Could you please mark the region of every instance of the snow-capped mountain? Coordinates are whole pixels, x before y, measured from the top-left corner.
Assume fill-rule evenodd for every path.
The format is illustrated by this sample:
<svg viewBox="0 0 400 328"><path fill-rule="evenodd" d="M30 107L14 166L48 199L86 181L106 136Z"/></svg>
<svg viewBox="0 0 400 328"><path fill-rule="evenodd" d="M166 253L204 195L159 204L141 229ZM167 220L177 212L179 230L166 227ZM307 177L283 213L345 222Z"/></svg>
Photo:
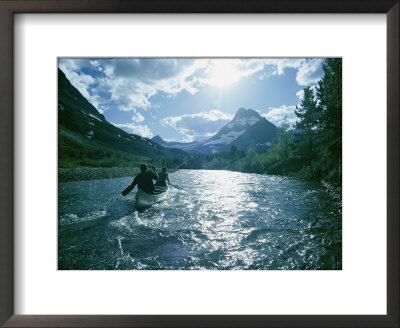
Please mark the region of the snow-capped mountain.
<svg viewBox="0 0 400 328"><path fill-rule="evenodd" d="M259 115L255 110L240 108L236 113L232 121L225 125L216 135L197 146L194 150L197 152L205 154L229 150L234 144L238 149L246 151L254 139L257 150L265 150L269 148L273 139L276 135L276 127L270 122Z"/></svg>
<svg viewBox="0 0 400 328"><path fill-rule="evenodd" d="M231 129L238 129L252 125L258 121L261 117L257 112L251 109L248 109L240 108L236 113L233 120L229 123L226 126Z"/></svg>
<svg viewBox="0 0 400 328"><path fill-rule="evenodd" d="M172 142L167 142L157 135L151 140L164 147L175 148L191 153L209 154L224 151L228 151L234 144L239 150L247 151L252 142L255 141L256 150L267 150L270 146L273 139L275 138L277 129L275 125L259 115L255 110L240 108L236 113L232 121L228 123L214 136L202 142L195 141L190 143Z"/></svg>
<svg viewBox="0 0 400 328"><path fill-rule="evenodd" d="M229 144L245 132L248 127L251 126L261 119L261 116L256 112L251 109L247 110L243 108L240 108L235 115L233 120L227 124L214 136L202 144L205 145Z"/></svg>

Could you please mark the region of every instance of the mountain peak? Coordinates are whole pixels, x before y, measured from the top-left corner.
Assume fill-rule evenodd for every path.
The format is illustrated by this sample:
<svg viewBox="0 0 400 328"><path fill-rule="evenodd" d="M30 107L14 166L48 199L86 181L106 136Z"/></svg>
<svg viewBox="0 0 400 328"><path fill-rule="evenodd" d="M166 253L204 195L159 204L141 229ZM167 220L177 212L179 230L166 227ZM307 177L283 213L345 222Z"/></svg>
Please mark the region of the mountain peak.
<svg viewBox="0 0 400 328"><path fill-rule="evenodd" d="M257 120L261 118L261 116L255 111L251 109L239 108L235 115L233 120L246 120L250 118L257 119Z"/></svg>
<svg viewBox="0 0 400 328"><path fill-rule="evenodd" d="M252 125L261 119L261 116L255 111L251 109L240 108L236 113L232 121L225 126L230 129L240 130L244 130L247 126Z"/></svg>
<svg viewBox="0 0 400 328"><path fill-rule="evenodd" d="M164 143L165 141L158 135L157 135L150 140L153 140L155 142L160 142Z"/></svg>

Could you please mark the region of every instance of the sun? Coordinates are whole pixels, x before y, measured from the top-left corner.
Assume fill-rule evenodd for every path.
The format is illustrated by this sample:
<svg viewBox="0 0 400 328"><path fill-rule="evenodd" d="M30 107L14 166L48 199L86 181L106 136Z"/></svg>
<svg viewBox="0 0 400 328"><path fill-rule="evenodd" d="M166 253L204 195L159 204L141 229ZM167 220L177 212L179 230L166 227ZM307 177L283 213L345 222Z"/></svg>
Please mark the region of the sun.
<svg viewBox="0 0 400 328"><path fill-rule="evenodd" d="M209 72L208 83L213 86L221 88L228 86L235 83L240 79L242 74L237 68L237 62L233 60L225 59L216 59L211 62L211 66Z"/></svg>

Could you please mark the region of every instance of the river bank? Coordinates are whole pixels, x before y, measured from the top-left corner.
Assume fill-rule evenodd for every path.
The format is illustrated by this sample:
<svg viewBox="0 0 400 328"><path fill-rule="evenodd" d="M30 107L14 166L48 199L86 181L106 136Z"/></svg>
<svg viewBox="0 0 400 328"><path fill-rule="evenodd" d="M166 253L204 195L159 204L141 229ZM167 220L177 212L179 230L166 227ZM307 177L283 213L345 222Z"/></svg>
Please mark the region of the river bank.
<svg viewBox="0 0 400 328"><path fill-rule="evenodd" d="M130 167L120 168L117 167L113 168L90 168L62 169L58 169L58 181L61 182L75 181L92 180L109 179L114 178L127 177L129 176L133 178L135 176L139 173L139 169Z"/></svg>

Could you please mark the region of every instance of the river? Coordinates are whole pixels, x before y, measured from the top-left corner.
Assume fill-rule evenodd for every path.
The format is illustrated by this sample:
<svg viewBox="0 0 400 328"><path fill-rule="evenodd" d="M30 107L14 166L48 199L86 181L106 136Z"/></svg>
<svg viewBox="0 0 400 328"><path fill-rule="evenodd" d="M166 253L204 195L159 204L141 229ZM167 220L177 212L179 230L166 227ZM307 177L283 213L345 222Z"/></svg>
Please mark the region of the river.
<svg viewBox="0 0 400 328"><path fill-rule="evenodd" d="M340 197L327 191L320 184L305 182L283 177L224 171L198 170L180 170L170 174L171 183L182 188L170 188L167 199L140 212L134 209L134 199L136 188L124 198L120 192L131 183L132 178L122 178L84 181L60 182L58 190L58 270L184 270L188 269L231 270L340 270L342 266L342 221Z"/></svg>

